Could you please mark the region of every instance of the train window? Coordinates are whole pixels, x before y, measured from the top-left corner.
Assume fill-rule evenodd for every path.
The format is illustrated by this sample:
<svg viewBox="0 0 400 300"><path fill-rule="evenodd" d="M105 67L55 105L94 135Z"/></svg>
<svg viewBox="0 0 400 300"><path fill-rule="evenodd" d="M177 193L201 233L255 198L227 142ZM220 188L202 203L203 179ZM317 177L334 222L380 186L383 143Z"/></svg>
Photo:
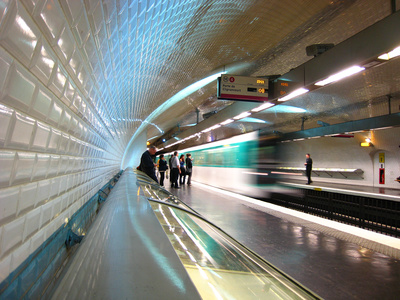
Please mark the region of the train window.
<svg viewBox="0 0 400 300"><path fill-rule="evenodd" d="M213 165L222 166L224 166L224 154L223 149L218 149L214 151L213 156Z"/></svg>

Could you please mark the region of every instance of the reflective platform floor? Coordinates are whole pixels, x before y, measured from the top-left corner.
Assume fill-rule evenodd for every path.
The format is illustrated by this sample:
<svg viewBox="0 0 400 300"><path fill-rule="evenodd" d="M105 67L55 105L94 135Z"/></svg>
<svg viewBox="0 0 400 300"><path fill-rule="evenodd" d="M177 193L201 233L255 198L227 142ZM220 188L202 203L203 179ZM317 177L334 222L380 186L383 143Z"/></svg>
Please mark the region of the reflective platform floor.
<svg viewBox="0 0 400 300"><path fill-rule="evenodd" d="M199 213L253 251L299 282L325 299L399 299L400 291L400 239L390 237L286 209L261 201L219 190L208 186L193 182L191 186L185 185L178 189L170 188L168 183L166 188Z"/></svg>

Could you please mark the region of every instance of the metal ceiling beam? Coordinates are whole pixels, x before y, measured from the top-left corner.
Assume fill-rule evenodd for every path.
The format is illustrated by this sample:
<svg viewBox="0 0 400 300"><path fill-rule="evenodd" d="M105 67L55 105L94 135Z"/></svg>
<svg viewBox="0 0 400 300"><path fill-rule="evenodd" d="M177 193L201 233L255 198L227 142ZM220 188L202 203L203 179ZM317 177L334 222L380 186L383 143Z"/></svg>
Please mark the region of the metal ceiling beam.
<svg viewBox="0 0 400 300"><path fill-rule="evenodd" d="M352 121L328 126L326 126L284 134L280 137L282 141L288 140L292 140L309 138L321 136L329 136L342 133L352 133L360 131L386 128L391 127L400 127L400 113L396 113L389 115L385 115L377 117L359 120Z"/></svg>
<svg viewBox="0 0 400 300"><path fill-rule="evenodd" d="M313 84L333 74L355 65L369 67L384 62L376 60L378 56L394 49L400 45L400 10L399 10L348 39L342 42L331 49L314 58L278 78L282 80L294 82L292 89L286 93L288 93L300 87L314 87ZM280 95L276 95L275 98Z"/></svg>

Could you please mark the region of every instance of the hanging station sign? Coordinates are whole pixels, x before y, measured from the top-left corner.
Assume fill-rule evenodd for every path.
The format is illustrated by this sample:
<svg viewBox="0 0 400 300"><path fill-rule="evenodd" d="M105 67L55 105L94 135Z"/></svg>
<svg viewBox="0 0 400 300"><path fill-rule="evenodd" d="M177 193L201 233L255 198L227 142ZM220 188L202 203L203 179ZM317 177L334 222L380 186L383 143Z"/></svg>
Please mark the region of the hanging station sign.
<svg viewBox="0 0 400 300"><path fill-rule="evenodd" d="M245 101L263 102L268 100L268 79L262 78L252 77L248 77L232 75L225 74L218 78L217 95L218 99L236 100Z"/></svg>

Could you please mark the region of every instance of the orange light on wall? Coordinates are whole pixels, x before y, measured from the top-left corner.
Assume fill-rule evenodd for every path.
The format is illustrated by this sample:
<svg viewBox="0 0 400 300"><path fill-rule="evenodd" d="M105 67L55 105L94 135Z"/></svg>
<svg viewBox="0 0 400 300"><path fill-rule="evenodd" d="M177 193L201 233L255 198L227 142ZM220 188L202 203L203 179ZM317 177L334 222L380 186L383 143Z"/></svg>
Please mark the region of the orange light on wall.
<svg viewBox="0 0 400 300"><path fill-rule="evenodd" d="M361 147L368 147L372 146L371 141L371 139L367 138L364 140L366 141L361 143Z"/></svg>

